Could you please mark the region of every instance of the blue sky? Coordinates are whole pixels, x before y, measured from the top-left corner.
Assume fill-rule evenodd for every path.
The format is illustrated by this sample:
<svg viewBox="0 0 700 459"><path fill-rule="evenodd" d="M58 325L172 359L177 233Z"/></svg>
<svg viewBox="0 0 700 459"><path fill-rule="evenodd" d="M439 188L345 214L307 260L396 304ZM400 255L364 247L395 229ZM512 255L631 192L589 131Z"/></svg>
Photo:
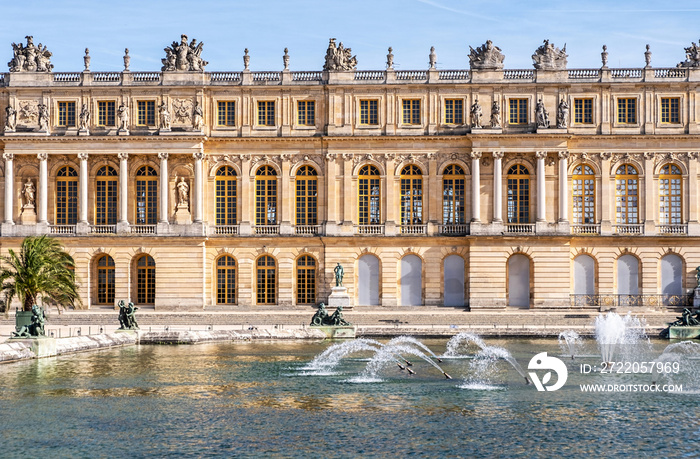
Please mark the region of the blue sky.
<svg viewBox="0 0 700 459"><path fill-rule="evenodd" d="M328 1L313 0L257 1L189 0L149 1L118 0L114 2L36 0L31 2L5 2L2 6L3 25L0 29L0 71L7 71L6 63L12 56L11 42L24 41L24 35L33 35L35 44L44 43L53 54L54 71L81 71L83 66L84 47L91 48L91 70L121 70L124 48L130 48L131 70L151 71L160 70L163 49L183 33L204 43L203 59L209 60L208 71L241 71L243 50L249 47L252 71L281 70L283 49L289 47L291 70L321 70L329 37L335 37L358 56L358 69L377 70L384 68L388 46L393 46L397 70L427 69L429 48L435 45L440 69L467 69L469 46L477 47L489 38L504 51L506 68L532 68L531 54L546 38L560 48L566 43L570 68L600 68L601 45L608 44L609 67L643 67L645 44L651 44L653 67L673 67L685 57L683 48L700 39L700 5L697 1L679 0L662 7L660 1L582 1L534 2L528 1L386 0Z"/></svg>

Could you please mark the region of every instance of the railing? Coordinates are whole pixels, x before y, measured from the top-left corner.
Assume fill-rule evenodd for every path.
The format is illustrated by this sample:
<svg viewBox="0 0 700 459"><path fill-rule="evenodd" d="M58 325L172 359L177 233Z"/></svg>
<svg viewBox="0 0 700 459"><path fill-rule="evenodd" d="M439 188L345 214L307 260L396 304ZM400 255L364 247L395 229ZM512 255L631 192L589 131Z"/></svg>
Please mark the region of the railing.
<svg viewBox="0 0 700 459"><path fill-rule="evenodd" d="M427 224L418 224L416 225L399 225L399 234L427 234Z"/></svg>
<svg viewBox="0 0 700 459"><path fill-rule="evenodd" d="M503 78L508 80L525 79L534 79L534 70L528 69L510 69L508 70L504 70L503 74Z"/></svg>
<svg viewBox="0 0 700 459"><path fill-rule="evenodd" d="M423 80L427 79L427 71L396 71L396 80Z"/></svg>
<svg viewBox="0 0 700 459"><path fill-rule="evenodd" d="M281 72L252 72L253 80L255 82L257 82L280 81L281 77Z"/></svg>
<svg viewBox="0 0 700 459"><path fill-rule="evenodd" d="M470 77L468 70L440 70L438 78L440 80L468 80Z"/></svg>
<svg viewBox="0 0 700 459"><path fill-rule="evenodd" d="M599 78L599 69L569 69L568 72L568 79L582 79Z"/></svg>
<svg viewBox="0 0 700 459"><path fill-rule="evenodd" d="M571 234L600 234L601 231L600 224L571 224Z"/></svg>
<svg viewBox="0 0 700 459"><path fill-rule="evenodd" d="M131 225L130 228L130 232L133 234L156 234L156 225L150 225L141 224L137 225Z"/></svg>
<svg viewBox="0 0 700 459"><path fill-rule="evenodd" d="M242 72L209 72L211 82L237 82L241 81L242 77Z"/></svg>
<svg viewBox="0 0 700 459"><path fill-rule="evenodd" d="M385 71L355 71L354 79L363 81L368 80L385 80Z"/></svg>
<svg viewBox="0 0 700 459"><path fill-rule="evenodd" d="M692 306L693 302L694 294L680 294L674 295L670 294L650 295L628 294L612 294L606 295L590 294L570 294L570 305L573 307L594 307L607 308L637 306L650 306L654 307L658 306L679 307Z"/></svg>
<svg viewBox="0 0 700 459"><path fill-rule="evenodd" d="M278 235L279 233L279 225L257 225L255 226L254 227L254 233L257 235Z"/></svg>
<svg viewBox="0 0 700 459"><path fill-rule="evenodd" d="M67 235L71 235L76 234L76 225L49 225L50 229L50 234Z"/></svg>
<svg viewBox="0 0 700 459"><path fill-rule="evenodd" d="M356 234L381 235L385 234L384 233L384 225L354 225L355 233Z"/></svg>
<svg viewBox="0 0 700 459"><path fill-rule="evenodd" d="M299 235L312 236L320 235L321 225L295 225L294 230L295 230L295 234Z"/></svg>
<svg viewBox="0 0 700 459"><path fill-rule="evenodd" d="M239 233L239 226L237 225L218 225L214 227L214 234L217 235L238 235Z"/></svg>
<svg viewBox="0 0 700 459"><path fill-rule="evenodd" d="M685 78L687 75L687 69L683 68L659 68L654 70L654 74L655 78Z"/></svg>
<svg viewBox="0 0 700 459"><path fill-rule="evenodd" d="M656 226L657 234L674 235L684 235L688 233L688 229L687 224L660 224Z"/></svg>
<svg viewBox="0 0 700 459"><path fill-rule="evenodd" d="M159 82L161 78L161 72L132 72L133 81L138 82Z"/></svg>
<svg viewBox="0 0 700 459"><path fill-rule="evenodd" d="M611 78L642 78L642 69L626 69L611 69Z"/></svg>
<svg viewBox="0 0 700 459"><path fill-rule="evenodd" d="M90 228L90 233L93 234L115 234L116 232L116 225L91 225Z"/></svg>
<svg viewBox="0 0 700 459"><path fill-rule="evenodd" d="M91 75L93 75L93 81L98 82L119 82L121 79L121 72L95 72Z"/></svg>
<svg viewBox="0 0 700 459"><path fill-rule="evenodd" d="M63 72L59 73L53 73L53 82L79 82L81 78L81 74L72 72L70 73Z"/></svg>
<svg viewBox="0 0 700 459"><path fill-rule="evenodd" d="M465 224L440 224L438 230L441 235L462 236L468 234L469 230L469 225Z"/></svg>
<svg viewBox="0 0 700 459"><path fill-rule="evenodd" d="M534 234L535 230L535 223L517 223L519 224L505 223L505 233L516 234Z"/></svg>
<svg viewBox="0 0 700 459"><path fill-rule="evenodd" d="M322 81L322 72L318 71L296 71L291 73L292 77L292 81Z"/></svg>
<svg viewBox="0 0 700 459"><path fill-rule="evenodd" d="M612 225L614 233L624 235L639 235L644 234L644 224L616 224Z"/></svg>

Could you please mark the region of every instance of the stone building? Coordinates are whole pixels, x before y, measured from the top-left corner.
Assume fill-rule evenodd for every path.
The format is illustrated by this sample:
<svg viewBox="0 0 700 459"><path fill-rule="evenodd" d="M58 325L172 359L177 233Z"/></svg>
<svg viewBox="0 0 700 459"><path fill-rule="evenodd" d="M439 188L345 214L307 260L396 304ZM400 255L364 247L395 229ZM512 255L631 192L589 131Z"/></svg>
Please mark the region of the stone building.
<svg viewBox="0 0 700 459"><path fill-rule="evenodd" d="M547 42L533 53L534 69L503 69L503 54L490 41L471 52L469 70L438 70L433 49L428 70L394 71L391 49L385 71L360 71L349 49L331 39L323 71L290 71L286 49L283 71L251 72L246 49L243 72L205 72L202 47L184 37L169 48L161 72L131 72L126 51L124 72L91 71L87 49L84 72L52 73L47 48L18 45L8 73L0 74L0 101L2 122L0 180L1 250L17 247L25 235L57 235L74 258L83 304L89 308L112 307L119 299L129 299L141 307L170 308L305 307L328 299L337 262L345 268L344 283L355 305L555 308L676 307L692 301L696 266L700 265L698 182L700 60L694 45L686 50L688 59L675 68L651 68L649 52L645 68L609 69L605 49L601 68L566 69L566 53Z"/></svg>

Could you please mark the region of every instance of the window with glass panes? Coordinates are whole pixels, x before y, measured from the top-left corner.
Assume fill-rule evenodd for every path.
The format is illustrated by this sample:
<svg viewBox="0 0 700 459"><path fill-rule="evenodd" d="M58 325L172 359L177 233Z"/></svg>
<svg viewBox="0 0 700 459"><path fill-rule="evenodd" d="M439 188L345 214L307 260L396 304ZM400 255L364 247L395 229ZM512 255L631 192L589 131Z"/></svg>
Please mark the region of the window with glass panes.
<svg viewBox="0 0 700 459"><path fill-rule="evenodd" d="M315 126L315 101L297 101L297 124L301 126Z"/></svg>
<svg viewBox="0 0 700 459"><path fill-rule="evenodd" d="M680 123L680 114L679 110L680 98L661 98L661 123L676 124Z"/></svg>
<svg viewBox="0 0 700 459"><path fill-rule="evenodd" d="M262 166L257 170L255 180L256 218L256 225L273 225L277 224L277 218L276 214L277 204L277 178L276 171L270 166Z"/></svg>
<svg viewBox="0 0 700 459"><path fill-rule="evenodd" d="M236 262L234 258L228 255L224 255L218 259L216 263L217 283L217 304L236 304Z"/></svg>
<svg viewBox="0 0 700 459"><path fill-rule="evenodd" d="M263 126L275 126L275 101L258 101L258 125Z"/></svg>
<svg viewBox="0 0 700 459"><path fill-rule="evenodd" d="M142 166L136 173L136 204L135 208L136 212L135 224L157 224L157 194L158 184L156 171L151 166Z"/></svg>
<svg viewBox="0 0 700 459"><path fill-rule="evenodd" d="M443 173L443 224L465 224L465 173L461 166L452 164L446 167Z"/></svg>
<svg viewBox="0 0 700 459"><path fill-rule="evenodd" d="M518 164L513 166L508 170L507 179L507 223L530 223L529 208L530 174L528 169L522 165Z"/></svg>
<svg viewBox="0 0 700 459"><path fill-rule="evenodd" d="M463 99L445 99L445 107L444 120L445 124L463 124Z"/></svg>
<svg viewBox="0 0 700 459"><path fill-rule="evenodd" d="M616 224L639 224L638 205L638 171L631 165L622 165L616 170L615 183L616 207Z"/></svg>
<svg viewBox="0 0 700 459"><path fill-rule="evenodd" d="M71 166L63 166L58 170L56 180L56 200L55 225L73 225L77 223L78 205L78 174Z"/></svg>
<svg viewBox="0 0 700 459"><path fill-rule="evenodd" d="M154 304L155 298L156 265L154 259L148 255L143 255L138 258L136 265L137 271L137 304Z"/></svg>
<svg viewBox="0 0 700 459"><path fill-rule="evenodd" d="M111 256L105 254L100 256L96 261L97 273L97 303L113 305L115 300L115 263Z"/></svg>
<svg viewBox="0 0 700 459"><path fill-rule="evenodd" d="M76 119L75 102L58 102L58 126L65 127L72 127L76 126Z"/></svg>
<svg viewBox="0 0 700 459"><path fill-rule="evenodd" d="M228 226L237 224L237 175L234 168L230 166L222 166L217 170L215 178L216 219L216 226Z"/></svg>
<svg viewBox="0 0 700 459"><path fill-rule="evenodd" d="M595 184L595 174L592 168L587 165L579 165L574 168L572 179L572 186L573 224L592 224L596 223L595 210L596 189Z"/></svg>
<svg viewBox="0 0 700 459"><path fill-rule="evenodd" d="M585 98L581 99L574 99L574 124L593 124L593 99L589 98Z"/></svg>
<svg viewBox="0 0 700 459"><path fill-rule="evenodd" d="M275 304L276 300L276 264L274 259L270 256L264 255L257 260L256 265L256 300L257 304Z"/></svg>
<svg viewBox="0 0 700 459"><path fill-rule="evenodd" d="M358 223L361 225L373 225L380 224L380 204L381 200L380 183L380 174L378 169L372 165L365 165L361 167L358 176Z"/></svg>
<svg viewBox="0 0 700 459"><path fill-rule="evenodd" d="M98 101L98 109L97 124L100 126L115 126L115 101Z"/></svg>
<svg viewBox="0 0 700 459"><path fill-rule="evenodd" d="M314 258L308 255L304 255L297 259L296 281L296 304L314 304L316 301L316 262Z"/></svg>
<svg viewBox="0 0 700 459"><path fill-rule="evenodd" d="M235 101L218 101L217 106L218 107L217 114L217 125L222 126L235 126Z"/></svg>
<svg viewBox="0 0 700 459"><path fill-rule="evenodd" d="M360 125L378 125L378 100L360 100Z"/></svg>
<svg viewBox="0 0 700 459"><path fill-rule="evenodd" d="M637 124L637 107L636 109L637 102L637 98L617 98L617 122L620 124Z"/></svg>
<svg viewBox="0 0 700 459"><path fill-rule="evenodd" d="M299 168L296 173L295 180L295 225L317 225L317 201L318 197L317 182L317 171L311 166L306 165Z"/></svg>
<svg viewBox="0 0 700 459"><path fill-rule="evenodd" d="M96 175L95 192L95 225L115 225L117 221L118 193L118 175L115 169L110 166L104 165L98 170Z"/></svg>
<svg viewBox="0 0 700 459"><path fill-rule="evenodd" d="M421 99L403 99L402 102L402 123L409 125L421 125Z"/></svg>
<svg viewBox="0 0 700 459"><path fill-rule="evenodd" d="M509 124L527 124L528 120L528 99L509 99Z"/></svg>
<svg viewBox="0 0 700 459"><path fill-rule="evenodd" d="M415 165L407 165L401 171L400 179L401 207L401 225L405 225L422 224L422 199L423 195L422 182L422 171Z"/></svg>
<svg viewBox="0 0 700 459"><path fill-rule="evenodd" d="M155 101L150 100L148 101L137 101L137 125L142 126L153 126L156 124L155 119Z"/></svg>
<svg viewBox="0 0 700 459"><path fill-rule="evenodd" d="M661 168L659 176L659 200L660 224L669 225L680 225L682 221L682 175L680 169L675 164L666 164Z"/></svg>

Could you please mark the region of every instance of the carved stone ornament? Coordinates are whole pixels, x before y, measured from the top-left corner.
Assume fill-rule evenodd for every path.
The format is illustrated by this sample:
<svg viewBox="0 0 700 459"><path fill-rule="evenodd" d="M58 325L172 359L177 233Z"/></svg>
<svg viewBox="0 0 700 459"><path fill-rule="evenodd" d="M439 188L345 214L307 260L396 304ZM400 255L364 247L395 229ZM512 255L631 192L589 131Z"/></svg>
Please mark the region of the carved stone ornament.
<svg viewBox="0 0 700 459"><path fill-rule="evenodd" d="M192 100L188 99L174 99L172 103L174 120L176 123L185 124L190 124L191 116L193 112L193 104Z"/></svg>
<svg viewBox="0 0 700 459"><path fill-rule="evenodd" d="M612 153L610 152L603 152L599 153L601 160L606 161L611 159L612 157Z"/></svg>
<svg viewBox="0 0 700 459"><path fill-rule="evenodd" d="M356 56L352 56L351 48L345 48L341 42L336 47L335 38L330 38L329 44L325 58L325 63L323 69L325 71L348 71L356 69L357 64L357 60Z"/></svg>
<svg viewBox="0 0 700 459"><path fill-rule="evenodd" d="M486 43L475 49L470 46L470 52L469 57L470 65L470 69L481 69L498 70L503 69L504 65L503 62L505 57L502 53L500 47L494 46L491 40L487 40Z"/></svg>
<svg viewBox="0 0 700 459"><path fill-rule="evenodd" d="M700 48L695 42L691 42L691 47L684 48L686 55L686 60L678 64L677 67L700 67Z"/></svg>
<svg viewBox="0 0 700 459"><path fill-rule="evenodd" d="M37 122L39 114L38 102L33 100L21 100L18 102L19 110L19 119L29 124L33 124Z"/></svg>
<svg viewBox="0 0 700 459"><path fill-rule="evenodd" d="M532 56L533 64L534 68L542 70L565 70L567 65L566 45L561 49L557 48L547 40L544 40L544 43L538 48Z"/></svg>
<svg viewBox="0 0 700 459"><path fill-rule="evenodd" d="M25 71L32 72L52 72L53 66L50 61L52 54L47 48L40 43L35 47L32 36L26 36L27 45L18 44L12 43L13 51L13 58L8 64L10 72L21 72Z"/></svg>
<svg viewBox="0 0 700 459"><path fill-rule="evenodd" d="M201 56L203 45L202 41L198 44L195 38L189 44L187 43L188 37L182 34L180 43L174 41L171 46L164 49L166 57L162 59L163 66L160 70L165 71L203 71L208 62L203 60Z"/></svg>
<svg viewBox="0 0 700 459"><path fill-rule="evenodd" d="M699 152L687 152L686 154L688 159L691 160L697 160L699 156Z"/></svg>

